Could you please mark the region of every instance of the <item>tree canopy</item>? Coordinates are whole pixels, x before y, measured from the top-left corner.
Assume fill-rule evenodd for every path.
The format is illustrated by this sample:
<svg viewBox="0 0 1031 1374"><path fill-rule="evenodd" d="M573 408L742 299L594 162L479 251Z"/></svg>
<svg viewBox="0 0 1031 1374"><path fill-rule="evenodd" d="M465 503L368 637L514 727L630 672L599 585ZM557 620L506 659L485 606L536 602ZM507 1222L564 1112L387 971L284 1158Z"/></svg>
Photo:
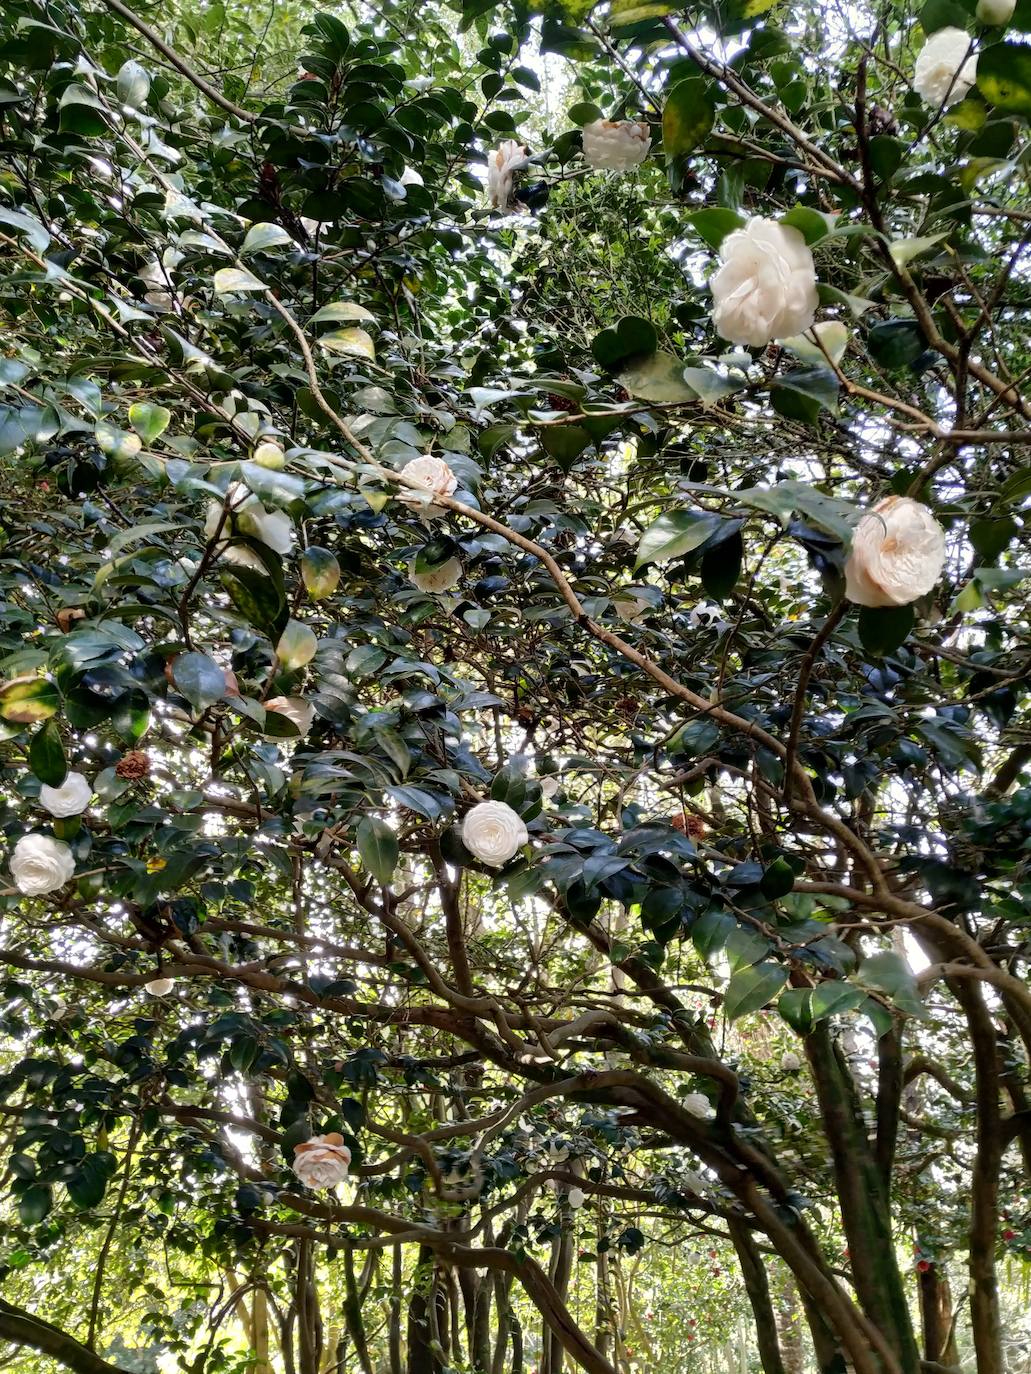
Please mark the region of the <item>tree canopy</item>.
<svg viewBox="0 0 1031 1374"><path fill-rule="evenodd" d="M1031 725L1028 589L1031 1L771 0L464 0L354 4L4 0L0 34L0 1353L12 1374L538 1374L740 1370L766 1374L1009 1374L1030 1369Z"/></svg>

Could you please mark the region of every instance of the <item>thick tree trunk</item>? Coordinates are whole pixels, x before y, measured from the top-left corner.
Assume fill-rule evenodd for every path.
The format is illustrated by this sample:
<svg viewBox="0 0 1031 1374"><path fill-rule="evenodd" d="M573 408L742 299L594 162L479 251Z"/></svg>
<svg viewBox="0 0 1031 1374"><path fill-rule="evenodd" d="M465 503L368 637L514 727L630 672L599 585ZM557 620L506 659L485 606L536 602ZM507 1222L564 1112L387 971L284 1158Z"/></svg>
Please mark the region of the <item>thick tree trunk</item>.
<svg viewBox="0 0 1031 1374"><path fill-rule="evenodd" d="M850 1253L854 1286L864 1313L884 1338L904 1374L918 1374L920 1358L905 1291L896 1260L885 1180L868 1140L867 1129L855 1084L843 1055L826 1025L820 1024L805 1039L824 1126L831 1151L837 1194Z"/></svg>

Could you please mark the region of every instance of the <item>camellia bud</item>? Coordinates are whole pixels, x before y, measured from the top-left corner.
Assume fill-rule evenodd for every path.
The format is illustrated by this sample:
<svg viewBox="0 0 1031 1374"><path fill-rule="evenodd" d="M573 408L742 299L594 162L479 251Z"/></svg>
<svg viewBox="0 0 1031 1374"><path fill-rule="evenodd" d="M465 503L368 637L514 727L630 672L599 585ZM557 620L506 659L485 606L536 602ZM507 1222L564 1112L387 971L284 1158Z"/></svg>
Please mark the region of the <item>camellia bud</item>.
<svg viewBox="0 0 1031 1374"><path fill-rule="evenodd" d="M300 562L301 575L308 594L315 600L323 599L330 596L336 589L340 580L340 566L336 557L330 550L317 546L310 546L304 550Z"/></svg>
<svg viewBox="0 0 1031 1374"><path fill-rule="evenodd" d="M979 0L975 13L978 22L986 25L999 26L1007 24L1013 16L1016 6L1016 0Z"/></svg>
<svg viewBox="0 0 1031 1374"><path fill-rule="evenodd" d="M284 452L276 442L266 441L257 446L252 457L252 461L259 466L272 470L282 470L285 466L286 461Z"/></svg>
<svg viewBox="0 0 1031 1374"><path fill-rule="evenodd" d="M288 670L296 669L304 666L312 660L317 650L317 637L311 629L299 621L291 619L287 624L276 647L276 655L281 665Z"/></svg>

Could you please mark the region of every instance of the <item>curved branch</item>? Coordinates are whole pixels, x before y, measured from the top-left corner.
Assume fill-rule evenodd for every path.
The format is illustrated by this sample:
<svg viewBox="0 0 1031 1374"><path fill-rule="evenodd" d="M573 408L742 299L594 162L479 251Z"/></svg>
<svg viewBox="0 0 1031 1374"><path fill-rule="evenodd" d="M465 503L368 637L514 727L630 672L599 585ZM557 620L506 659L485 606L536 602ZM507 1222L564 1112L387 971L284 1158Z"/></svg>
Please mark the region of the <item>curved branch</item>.
<svg viewBox="0 0 1031 1374"><path fill-rule="evenodd" d="M127 1374L121 1367L109 1363L74 1337L52 1324L0 1298L0 1339L21 1347L28 1347L36 1350L79 1374Z"/></svg>

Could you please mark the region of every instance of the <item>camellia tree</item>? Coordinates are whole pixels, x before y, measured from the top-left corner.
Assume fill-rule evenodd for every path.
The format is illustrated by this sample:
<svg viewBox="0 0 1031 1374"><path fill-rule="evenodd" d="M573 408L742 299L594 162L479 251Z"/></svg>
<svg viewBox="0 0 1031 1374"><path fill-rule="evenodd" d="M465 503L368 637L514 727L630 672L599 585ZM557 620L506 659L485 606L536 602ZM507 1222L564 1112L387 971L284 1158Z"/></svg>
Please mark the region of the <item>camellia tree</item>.
<svg viewBox="0 0 1031 1374"><path fill-rule="evenodd" d="M107 1374L540 1374L761 1369L764 1374L997 1374L1026 1368L1031 1146L1031 812L1028 585L1031 3L1002 0L862 3L634 0L339 6L6 0L0 20L0 954L1 1338L5 1368Z"/></svg>

